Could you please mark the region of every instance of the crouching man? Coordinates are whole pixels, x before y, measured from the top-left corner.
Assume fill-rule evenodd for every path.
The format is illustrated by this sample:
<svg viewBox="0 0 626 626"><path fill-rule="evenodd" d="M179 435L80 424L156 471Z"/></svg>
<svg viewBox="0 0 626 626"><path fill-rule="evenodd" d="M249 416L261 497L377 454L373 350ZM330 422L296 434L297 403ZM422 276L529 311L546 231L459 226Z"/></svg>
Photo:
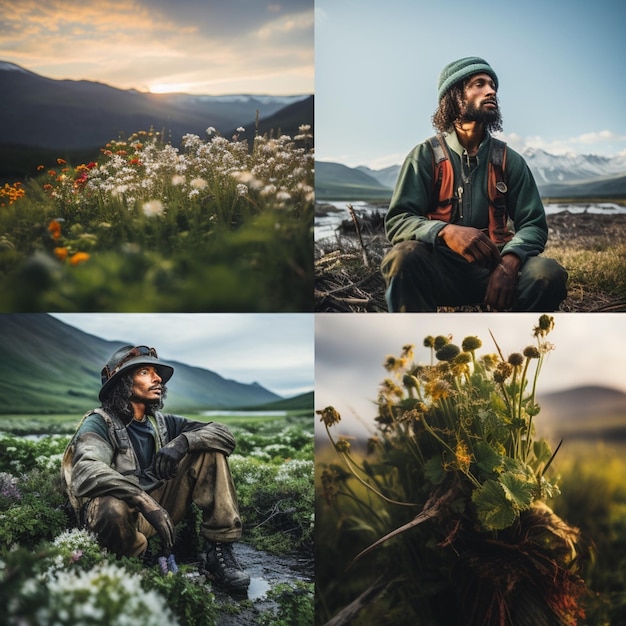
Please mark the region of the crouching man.
<svg viewBox="0 0 626 626"><path fill-rule="evenodd" d="M250 576L240 567L232 551L232 543L240 539L242 531L234 485L226 459L235 447L235 441L229 430L222 424L195 422L179 416L160 413L166 394L166 384L173 374L173 367L161 361L154 348L126 346L114 352L102 370L99 398L102 405L86 414L66 450L62 466L62 478L70 500L82 525L96 534L101 545L117 555L141 557L147 549L147 538L157 534L160 538L164 555L169 557L174 543L174 526L184 519L192 502L202 510L200 569L210 578L227 589L240 590L248 588Z"/></svg>

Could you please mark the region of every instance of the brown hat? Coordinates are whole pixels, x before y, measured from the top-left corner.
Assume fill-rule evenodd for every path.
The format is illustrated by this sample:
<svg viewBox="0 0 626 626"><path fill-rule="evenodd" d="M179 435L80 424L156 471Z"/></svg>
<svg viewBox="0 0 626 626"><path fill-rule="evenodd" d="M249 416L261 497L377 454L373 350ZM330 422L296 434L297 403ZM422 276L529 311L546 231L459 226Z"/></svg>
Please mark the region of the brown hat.
<svg viewBox="0 0 626 626"><path fill-rule="evenodd" d="M164 384L171 378L174 372L173 367L159 360L158 355L155 349L145 346L134 346L130 345L120 348L112 354L101 372L101 378L102 386L98 396L101 401L106 397L113 383L125 370L143 365L150 365L156 368L161 379Z"/></svg>

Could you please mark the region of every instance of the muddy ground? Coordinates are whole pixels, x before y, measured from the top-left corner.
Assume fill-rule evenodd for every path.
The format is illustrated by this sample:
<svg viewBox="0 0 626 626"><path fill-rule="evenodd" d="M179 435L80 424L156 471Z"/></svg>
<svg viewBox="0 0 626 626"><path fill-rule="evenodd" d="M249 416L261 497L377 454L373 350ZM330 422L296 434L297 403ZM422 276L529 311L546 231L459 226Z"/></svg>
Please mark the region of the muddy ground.
<svg viewBox="0 0 626 626"><path fill-rule="evenodd" d="M195 573L190 575L199 584L206 584L215 597L220 610L215 626L254 626L263 612L276 609L276 605L267 597L267 592L278 583L294 583L298 581L313 582L314 571L312 559L303 558L296 555L274 555L254 548L247 544L240 542L234 544L234 553L241 566L250 574L251 581L247 592L236 594L227 592L219 587L207 582L204 576Z"/></svg>
<svg viewBox="0 0 626 626"><path fill-rule="evenodd" d="M383 208L370 219L358 218L359 233L352 220L345 220L337 231L335 237L315 244L315 310L319 312L383 312L387 310L384 296L385 284L379 269L381 260L390 246L384 234ZM549 234L545 254L550 257L550 250L562 247L586 249L600 249L612 242L626 242L626 215L620 214L612 215L588 213L564 213L547 216ZM626 311L626 302L601 291L593 285L576 285L561 306L561 310L575 312L606 311ZM446 308L442 311L479 311L480 307L463 307L458 309ZM316 211L325 211L326 207L320 206Z"/></svg>

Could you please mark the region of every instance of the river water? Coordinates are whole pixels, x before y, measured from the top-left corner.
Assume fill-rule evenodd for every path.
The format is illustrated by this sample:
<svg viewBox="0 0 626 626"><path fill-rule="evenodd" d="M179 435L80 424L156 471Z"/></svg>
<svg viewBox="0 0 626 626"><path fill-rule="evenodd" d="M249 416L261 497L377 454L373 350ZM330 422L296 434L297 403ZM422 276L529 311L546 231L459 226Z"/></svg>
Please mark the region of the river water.
<svg viewBox="0 0 626 626"><path fill-rule="evenodd" d="M376 205L361 201L352 202L348 201L330 201L317 204L315 218L315 242L335 237L337 229L344 220L350 220L351 216L347 206L351 204L357 216L368 215L378 212L385 212L386 208L381 205ZM604 203L548 203L544 205L547 216L562 213L568 213L576 215L585 213L592 214L611 215L626 214L626 207L610 202Z"/></svg>

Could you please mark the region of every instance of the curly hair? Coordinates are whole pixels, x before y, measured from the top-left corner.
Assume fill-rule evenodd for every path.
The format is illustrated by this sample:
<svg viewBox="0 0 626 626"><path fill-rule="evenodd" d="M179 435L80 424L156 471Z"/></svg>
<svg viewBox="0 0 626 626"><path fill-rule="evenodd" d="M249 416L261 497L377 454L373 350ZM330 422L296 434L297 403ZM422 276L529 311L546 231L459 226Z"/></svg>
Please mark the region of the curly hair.
<svg viewBox="0 0 626 626"><path fill-rule="evenodd" d="M120 375L119 379L114 383L102 402L102 407L107 413L114 414L120 418L123 422L128 423L134 418L134 411L131 404L133 381L133 372L131 371ZM146 410L148 414L153 415L155 411L162 409L167 393L167 387L163 383L161 397L156 401L146 405Z"/></svg>
<svg viewBox="0 0 626 626"><path fill-rule="evenodd" d="M448 132L454 127L455 123L462 121L463 115L463 108L464 90L469 79L456 83L445 93L432 117L432 123L435 129L440 132ZM495 119L491 120L484 120L484 125L487 131L494 132L502 130L502 119L499 108Z"/></svg>

